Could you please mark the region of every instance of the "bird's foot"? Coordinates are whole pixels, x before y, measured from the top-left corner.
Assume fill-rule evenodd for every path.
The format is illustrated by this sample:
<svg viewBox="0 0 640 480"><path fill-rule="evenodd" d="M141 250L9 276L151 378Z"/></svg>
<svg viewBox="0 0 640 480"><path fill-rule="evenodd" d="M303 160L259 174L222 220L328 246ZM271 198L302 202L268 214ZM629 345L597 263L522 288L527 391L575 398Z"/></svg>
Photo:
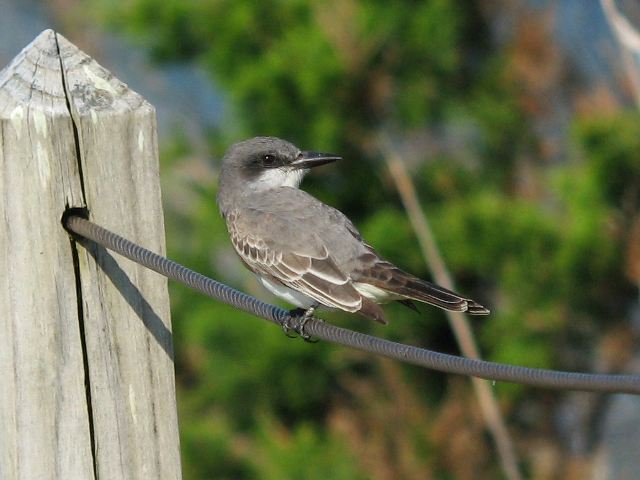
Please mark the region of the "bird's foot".
<svg viewBox="0 0 640 480"><path fill-rule="evenodd" d="M282 329L287 336L291 338L295 337L295 333L305 340L305 341L313 343L317 342L317 340L312 340L311 335L306 332L304 327L308 321L312 318L317 306L315 305L307 309L299 308L291 310L289 318L282 323ZM294 331L294 335L290 334Z"/></svg>

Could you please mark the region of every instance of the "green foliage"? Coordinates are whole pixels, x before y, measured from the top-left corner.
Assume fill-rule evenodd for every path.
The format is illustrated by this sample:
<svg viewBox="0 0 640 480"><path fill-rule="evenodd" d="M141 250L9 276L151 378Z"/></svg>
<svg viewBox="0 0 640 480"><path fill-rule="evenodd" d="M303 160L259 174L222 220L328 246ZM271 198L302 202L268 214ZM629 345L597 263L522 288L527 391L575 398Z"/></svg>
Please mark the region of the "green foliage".
<svg viewBox="0 0 640 480"><path fill-rule="evenodd" d="M618 208L635 209L640 208L640 114L632 113L600 119L589 119L579 123L575 129L576 135L580 140L589 165L591 177L600 181L595 187L599 189L598 193L609 204Z"/></svg>
<svg viewBox="0 0 640 480"><path fill-rule="evenodd" d="M259 423L257 434L255 463L259 470L260 474L259 478L266 480L295 479L301 478L323 480L329 478L339 480L355 480L369 478L360 472L354 457L345 447L344 442L339 438L332 438L310 423L303 422L297 425L290 431L284 429L270 418L262 417Z"/></svg>
<svg viewBox="0 0 640 480"><path fill-rule="evenodd" d="M206 67L218 84L226 88L240 128L240 136L263 134L276 135L312 148L339 151L348 159L341 167L346 178L353 178L376 159L370 150L381 125L422 126L425 122L440 121L451 103L468 102L466 86L478 74L477 69L461 66L461 53L474 47L476 56L483 53L477 46L483 33L477 26L477 12L461 8L454 2L443 0L420 2L368 2L277 1L255 2L248 0L178 1L133 0L110 10L112 24L132 33L151 49L156 58L166 60L197 58ZM370 205L381 204L380 190L345 182L336 181L329 184L339 198L340 205L351 214L370 211Z"/></svg>
<svg viewBox="0 0 640 480"><path fill-rule="evenodd" d="M251 479L257 477L256 472L252 469L250 464L235 445L229 441L233 431L223 418L212 411L196 417L181 409L180 414L181 422L181 441L183 474L185 478L235 480Z"/></svg>
<svg viewBox="0 0 640 480"><path fill-rule="evenodd" d="M226 413L242 428L254 427L254 415L260 411L273 411L289 418L323 418L323 405L329 401L327 396L334 385L332 367L329 357L330 350L325 344L310 348L302 342L286 342L281 330L264 322L233 311L230 307L218 305L200 305L200 308L190 308L189 327L184 330L181 340L187 348L180 355L185 363L182 367L188 372L189 387L194 392L191 407L205 410L212 405L224 405Z"/></svg>
<svg viewBox="0 0 640 480"><path fill-rule="evenodd" d="M513 173L514 161L518 158L520 153L531 149L534 140L527 126L527 121L518 103L517 87L508 78L504 70L505 59L500 54L488 60L485 67L478 76L478 81L474 85L474 90L468 101L468 108L462 108L461 115L473 118L481 134L476 138L478 153L483 159L485 166L489 173L486 179L494 183L499 183L504 187L509 175Z"/></svg>

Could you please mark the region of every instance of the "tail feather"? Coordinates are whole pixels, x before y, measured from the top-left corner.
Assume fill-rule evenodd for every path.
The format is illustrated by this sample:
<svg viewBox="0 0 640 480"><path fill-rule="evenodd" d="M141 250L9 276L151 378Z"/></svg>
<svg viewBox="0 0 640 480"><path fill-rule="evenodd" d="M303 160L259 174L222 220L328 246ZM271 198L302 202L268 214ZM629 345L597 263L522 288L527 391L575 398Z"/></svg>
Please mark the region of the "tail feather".
<svg viewBox="0 0 640 480"><path fill-rule="evenodd" d="M393 295L397 295L406 300L414 300L430 304L451 311L466 312L472 315L489 315L489 310L473 300L463 297L456 293L432 283L418 278L385 261L379 261L366 268L353 273L352 278L357 281L375 286Z"/></svg>
<svg viewBox="0 0 640 480"><path fill-rule="evenodd" d="M403 298L405 299L397 300L400 304L401 304L407 307L417 313L421 313L420 312L416 304L411 299Z"/></svg>
<svg viewBox="0 0 640 480"><path fill-rule="evenodd" d="M472 300L467 300L468 304L468 308L467 312L472 315L488 315L490 314L490 310Z"/></svg>
<svg viewBox="0 0 640 480"><path fill-rule="evenodd" d="M362 308L357 312L368 318L375 320L375 321L385 325L388 323L386 319L383 311L381 307L372 301L362 297Z"/></svg>

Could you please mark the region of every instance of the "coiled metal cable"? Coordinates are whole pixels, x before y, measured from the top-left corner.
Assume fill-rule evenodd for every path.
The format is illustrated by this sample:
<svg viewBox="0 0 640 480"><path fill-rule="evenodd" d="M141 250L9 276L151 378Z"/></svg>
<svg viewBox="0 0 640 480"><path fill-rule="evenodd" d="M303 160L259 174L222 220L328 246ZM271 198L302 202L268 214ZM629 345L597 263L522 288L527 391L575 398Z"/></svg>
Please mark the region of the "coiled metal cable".
<svg viewBox="0 0 640 480"><path fill-rule="evenodd" d="M443 372L466 375L496 381L507 381L532 386L557 389L640 394L640 375L591 374L548 370L502 364L445 354L386 340L335 326L312 317L304 323L304 332L317 338L353 348ZM300 333L302 326L301 317L291 315L287 310L268 304L187 268L171 260L154 253L77 215L72 214L63 217L64 226L69 231L93 241L167 277L180 282L206 295L249 313L281 325L287 325Z"/></svg>

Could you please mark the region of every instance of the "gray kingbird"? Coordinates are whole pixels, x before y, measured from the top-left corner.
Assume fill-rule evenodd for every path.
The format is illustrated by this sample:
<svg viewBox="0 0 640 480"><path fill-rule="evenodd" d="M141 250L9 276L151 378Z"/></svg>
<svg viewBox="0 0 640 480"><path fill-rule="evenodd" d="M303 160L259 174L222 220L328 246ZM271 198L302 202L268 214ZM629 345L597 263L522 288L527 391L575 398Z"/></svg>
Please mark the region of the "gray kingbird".
<svg viewBox="0 0 640 480"><path fill-rule="evenodd" d="M485 316L489 310L472 300L405 272L380 256L362 237L351 221L342 213L298 188L303 177L311 168L339 160L337 155L302 151L293 144L275 137L257 137L232 145L223 157L217 199L220 211L226 222L233 246L243 262L269 291L311 314L315 308L322 306L358 313L382 323L387 323L380 303L396 300L415 309L412 301L424 302L444 309Z"/></svg>

